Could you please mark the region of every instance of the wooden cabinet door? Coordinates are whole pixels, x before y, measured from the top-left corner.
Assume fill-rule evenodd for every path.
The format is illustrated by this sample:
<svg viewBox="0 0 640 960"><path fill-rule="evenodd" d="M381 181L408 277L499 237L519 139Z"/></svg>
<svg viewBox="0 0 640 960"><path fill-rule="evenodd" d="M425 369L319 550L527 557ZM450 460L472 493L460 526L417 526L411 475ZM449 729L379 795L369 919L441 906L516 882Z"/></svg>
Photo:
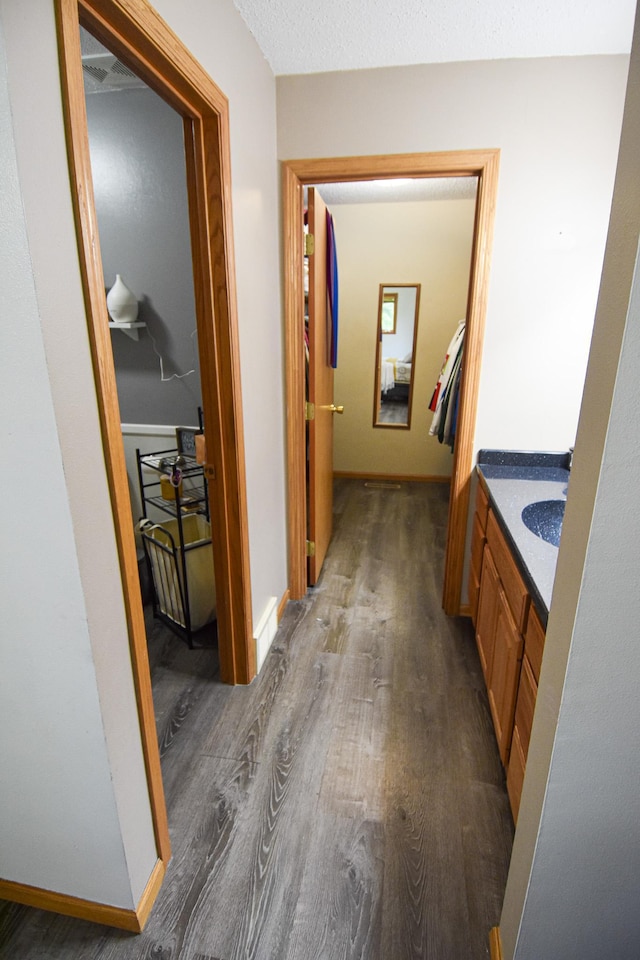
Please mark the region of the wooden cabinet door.
<svg viewBox="0 0 640 960"><path fill-rule="evenodd" d="M532 673L536 684L539 680L540 672L545 640L545 630L535 609L532 605L529 611L525 636L525 651L528 658Z"/></svg>
<svg viewBox="0 0 640 960"><path fill-rule="evenodd" d="M500 582L489 547L485 546L483 555L482 568L476 625L476 640L480 659L485 679L488 687L491 673L496 630Z"/></svg>
<svg viewBox="0 0 640 960"><path fill-rule="evenodd" d="M517 724L514 728L507 772L507 789L514 821L514 825L517 823L526 765L526 761L520 740Z"/></svg>
<svg viewBox="0 0 640 960"><path fill-rule="evenodd" d="M474 516L471 549L471 555L468 590L469 611L474 628L477 623L477 615L480 583L481 579L483 554L486 541L481 516L476 512Z"/></svg>
<svg viewBox="0 0 640 960"><path fill-rule="evenodd" d="M507 787L510 799L514 822L517 820L529 746L537 693L537 684L527 656L527 639L525 636L524 653L522 659L515 711L514 724L507 775Z"/></svg>
<svg viewBox="0 0 640 960"><path fill-rule="evenodd" d="M499 587L494 645L488 687L489 701L501 758L503 765L507 765L513 730L515 708L524 642L512 615L503 589Z"/></svg>
<svg viewBox="0 0 640 960"><path fill-rule="evenodd" d="M530 600L529 593L517 566L505 537L501 530L493 510L489 509L486 528L487 545L490 549L505 593L519 631L524 631Z"/></svg>

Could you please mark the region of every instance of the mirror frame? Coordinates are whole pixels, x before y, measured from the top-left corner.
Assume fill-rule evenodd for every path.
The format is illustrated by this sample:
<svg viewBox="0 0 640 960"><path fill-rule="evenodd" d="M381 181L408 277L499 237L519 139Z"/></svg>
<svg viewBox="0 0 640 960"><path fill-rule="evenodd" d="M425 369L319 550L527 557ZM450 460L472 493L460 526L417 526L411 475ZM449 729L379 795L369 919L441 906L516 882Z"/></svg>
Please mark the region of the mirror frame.
<svg viewBox="0 0 640 960"><path fill-rule="evenodd" d="M378 315L376 331L376 352L374 386L373 423L374 428L400 429L409 430L411 426L413 392L415 377L415 366L421 287L421 283L384 283L379 285ZM385 300L385 291L389 288L397 289L404 288L410 288L416 291L414 315L414 324L412 344L412 360L407 403L407 421L402 423L390 423L380 422L381 388L382 337L386 334L382 329L382 313ZM397 320L398 297L396 296L394 316Z"/></svg>

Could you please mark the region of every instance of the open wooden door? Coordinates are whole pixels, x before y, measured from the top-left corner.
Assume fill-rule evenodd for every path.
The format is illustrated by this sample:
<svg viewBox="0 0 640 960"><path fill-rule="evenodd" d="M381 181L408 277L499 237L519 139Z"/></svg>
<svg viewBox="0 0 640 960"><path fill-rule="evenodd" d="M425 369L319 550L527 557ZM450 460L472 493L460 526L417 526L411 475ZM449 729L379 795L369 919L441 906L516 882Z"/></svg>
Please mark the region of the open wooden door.
<svg viewBox="0 0 640 960"><path fill-rule="evenodd" d="M333 483L333 395L334 373L329 361L330 349L327 298L327 207L314 187L308 190L308 218L309 232L313 239L313 252L309 257L309 381L308 400L313 406L313 416L309 421L308 448L308 538L309 542L308 585L317 583L331 537L332 529Z"/></svg>

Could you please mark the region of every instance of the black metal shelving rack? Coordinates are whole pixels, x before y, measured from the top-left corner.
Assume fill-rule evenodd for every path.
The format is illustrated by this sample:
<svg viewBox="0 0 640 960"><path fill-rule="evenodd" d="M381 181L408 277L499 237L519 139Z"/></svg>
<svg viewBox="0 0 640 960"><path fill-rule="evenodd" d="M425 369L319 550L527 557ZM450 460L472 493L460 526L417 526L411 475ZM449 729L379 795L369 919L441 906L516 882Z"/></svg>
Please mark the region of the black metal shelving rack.
<svg viewBox="0 0 640 960"><path fill-rule="evenodd" d="M184 639L193 650L193 638L197 630L193 628L189 589L189 551L210 547L211 541L186 542L184 526L186 517L197 513L209 521L209 509L207 483L203 467L193 458L182 454L175 448L142 454L137 448L136 458L143 515L142 520L148 519L148 508L152 506L176 521L177 538L163 527L164 544L142 528L141 533L152 590L153 614ZM170 475L176 462L181 472L182 493L180 486L171 488L176 499L166 499L162 494L162 478Z"/></svg>

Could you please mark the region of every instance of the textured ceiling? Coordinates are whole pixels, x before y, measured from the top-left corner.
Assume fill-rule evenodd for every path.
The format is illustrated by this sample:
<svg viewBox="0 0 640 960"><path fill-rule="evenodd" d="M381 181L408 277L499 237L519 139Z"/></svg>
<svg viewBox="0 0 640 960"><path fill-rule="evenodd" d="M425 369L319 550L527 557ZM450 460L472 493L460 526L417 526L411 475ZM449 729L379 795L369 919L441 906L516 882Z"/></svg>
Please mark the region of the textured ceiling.
<svg viewBox="0 0 640 960"><path fill-rule="evenodd" d="M394 202L409 202L458 199L472 199L476 197L477 177L426 178L381 180L372 181L319 184L317 188L325 202L333 207L343 204Z"/></svg>
<svg viewBox="0 0 640 960"><path fill-rule="evenodd" d="M513 58L629 53L636 0L460 0L317 0L309 5L296 0L233 0L276 75L296 74L410 64Z"/></svg>

